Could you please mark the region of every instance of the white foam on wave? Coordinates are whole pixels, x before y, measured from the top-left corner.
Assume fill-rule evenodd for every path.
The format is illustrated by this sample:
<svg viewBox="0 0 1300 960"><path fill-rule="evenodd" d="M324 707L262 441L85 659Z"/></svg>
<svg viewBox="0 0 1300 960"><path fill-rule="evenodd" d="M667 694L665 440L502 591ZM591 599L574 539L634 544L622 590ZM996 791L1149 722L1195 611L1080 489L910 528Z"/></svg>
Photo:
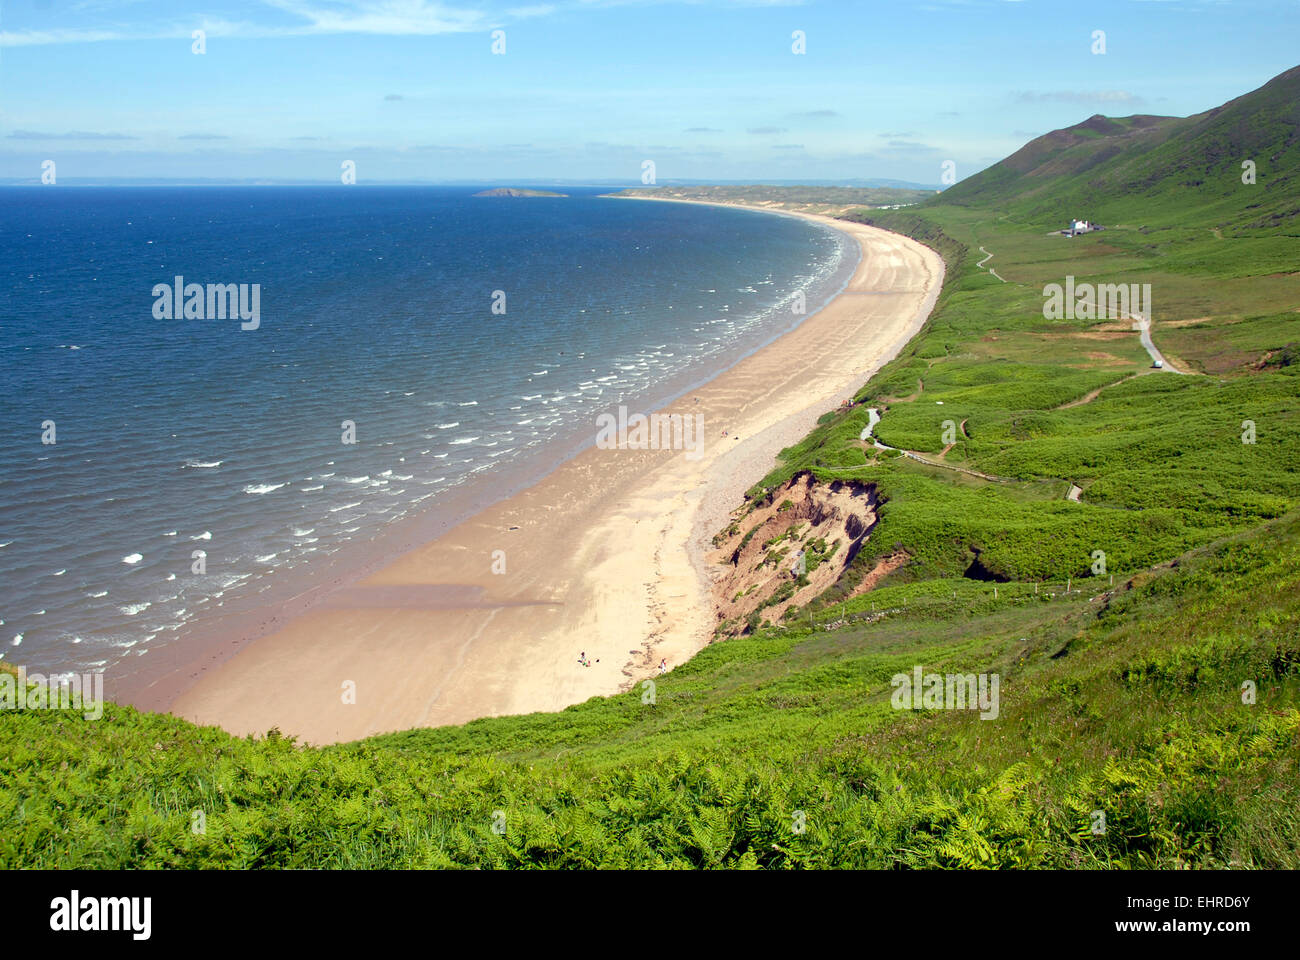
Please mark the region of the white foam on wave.
<svg viewBox="0 0 1300 960"><path fill-rule="evenodd" d="M211 531L205 531L205 533L189 538L194 541L201 540L209 540L213 537Z"/></svg>
<svg viewBox="0 0 1300 960"><path fill-rule="evenodd" d="M244 486L243 492L252 495L262 495L284 487L287 483L281 483L277 484L252 484Z"/></svg>
<svg viewBox="0 0 1300 960"><path fill-rule="evenodd" d="M370 480L369 475L353 478L346 478L345 481L350 484L357 484L366 482Z"/></svg>
<svg viewBox="0 0 1300 960"><path fill-rule="evenodd" d="M469 436L471 437L459 438L449 442L453 445L459 445L471 443L480 438L477 436Z"/></svg>
<svg viewBox="0 0 1300 960"><path fill-rule="evenodd" d="M314 532L314 528L309 528L305 529L293 529L293 535L301 537L303 536L307 536Z"/></svg>
<svg viewBox="0 0 1300 960"><path fill-rule="evenodd" d="M144 558L141 553L133 553L123 557L121 562L128 564L134 565Z"/></svg>
<svg viewBox="0 0 1300 960"><path fill-rule="evenodd" d="M85 596L92 598L99 598L107 595L108 591L104 590L97 593L90 593Z"/></svg>
<svg viewBox="0 0 1300 960"><path fill-rule="evenodd" d="M351 508L361 505L362 501L355 502L331 508L328 511L332 513Z"/></svg>
<svg viewBox="0 0 1300 960"><path fill-rule="evenodd" d="M301 488L301 492L311 492L321 490L325 487L322 485L317 485L315 486L305 487Z"/></svg>
<svg viewBox="0 0 1300 960"><path fill-rule="evenodd" d="M150 601L137 604L130 604L119 607L120 612L128 616L135 616L151 606Z"/></svg>
<svg viewBox="0 0 1300 960"><path fill-rule="evenodd" d="M459 421L454 422L450 422L445 424L441 424L437 425L437 429L448 429L453 428L460 425Z"/></svg>
<svg viewBox="0 0 1300 960"><path fill-rule="evenodd" d="M52 576L61 576L66 574L67 570L65 568L60 570L53 573Z"/></svg>
<svg viewBox="0 0 1300 960"><path fill-rule="evenodd" d="M220 467L224 460L205 462L191 459L186 461L183 468L198 469L212 469Z"/></svg>

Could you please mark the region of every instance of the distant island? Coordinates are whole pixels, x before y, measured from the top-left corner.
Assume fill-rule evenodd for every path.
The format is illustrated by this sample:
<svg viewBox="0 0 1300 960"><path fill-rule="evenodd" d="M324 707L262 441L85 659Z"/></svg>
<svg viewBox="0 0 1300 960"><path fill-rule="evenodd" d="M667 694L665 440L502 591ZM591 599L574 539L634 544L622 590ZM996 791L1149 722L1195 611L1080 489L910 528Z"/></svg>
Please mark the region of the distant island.
<svg viewBox="0 0 1300 960"><path fill-rule="evenodd" d="M501 187L481 191L472 195L476 197L565 197L568 195L560 193L547 191Z"/></svg>

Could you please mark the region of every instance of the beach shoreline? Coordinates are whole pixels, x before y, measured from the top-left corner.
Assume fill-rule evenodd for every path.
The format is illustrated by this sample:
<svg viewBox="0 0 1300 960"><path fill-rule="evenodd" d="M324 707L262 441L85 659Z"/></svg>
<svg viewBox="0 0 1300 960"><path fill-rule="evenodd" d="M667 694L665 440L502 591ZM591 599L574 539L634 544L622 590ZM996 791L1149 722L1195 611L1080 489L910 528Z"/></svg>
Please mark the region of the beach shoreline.
<svg viewBox="0 0 1300 960"><path fill-rule="evenodd" d="M771 468L779 451L804 437L820 415L851 395L920 330L938 295L944 268L939 255L915 242L873 227L813 215L747 207L812 220L853 236L863 253L846 288L803 322L658 412L704 417L703 450L697 459L672 450L604 450L589 446L525 489L489 505L444 533L349 583L331 585L332 593L210 666L158 685L151 697L185 718L243 734L278 729L317 745L416 727L462 723L479 717L557 710L592 697L616 694L655 674L661 658L676 667L709 643L715 623L704 555L709 539L741 503L745 491Z"/></svg>

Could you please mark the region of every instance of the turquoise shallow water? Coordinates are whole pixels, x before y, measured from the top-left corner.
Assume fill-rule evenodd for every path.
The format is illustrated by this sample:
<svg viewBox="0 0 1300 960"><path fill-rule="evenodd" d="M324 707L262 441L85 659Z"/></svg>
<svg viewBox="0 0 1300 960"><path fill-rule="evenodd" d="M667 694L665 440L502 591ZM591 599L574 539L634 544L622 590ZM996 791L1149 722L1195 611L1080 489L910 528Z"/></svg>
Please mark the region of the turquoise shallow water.
<svg viewBox="0 0 1300 960"><path fill-rule="evenodd" d="M596 416L624 404L645 411L794 325L792 298L803 290L810 312L843 284L857 257L843 236L804 221L739 210L605 199L588 190L560 199L473 198L474 188L342 187L70 188L0 188L0 356L6 383L0 403L0 655L46 670L106 669L159 648L228 605L269 591L288 571L302 572L377 538L385 529L474 483L489 488L595 433ZM156 316L155 287L187 283L258 285L258 326L244 331L238 318ZM355 443L343 443L344 421L355 423Z"/></svg>

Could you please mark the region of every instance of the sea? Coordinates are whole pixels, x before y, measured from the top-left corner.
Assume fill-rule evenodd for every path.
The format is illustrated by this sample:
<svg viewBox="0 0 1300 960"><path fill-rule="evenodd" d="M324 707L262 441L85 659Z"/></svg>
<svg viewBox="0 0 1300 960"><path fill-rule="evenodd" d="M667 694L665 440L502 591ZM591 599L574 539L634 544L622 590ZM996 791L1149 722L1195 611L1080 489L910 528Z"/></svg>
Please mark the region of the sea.
<svg viewBox="0 0 1300 960"><path fill-rule="evenodd" d="M386 530L471 488L490 501L510 494L595 440L597 416L621 406L646 413L693 388L801 322L799 296L810 314L842 288L858 262L857 246L841 233L801 219L737 209L601 197L607 188L555 187L565 198L474 197L481 186L13 186L0 189L0 656L50 674L122 670L233 609L250 609L291 577L302 582L381 541ZM218 311L243 284L245 314Z"/></svg>

